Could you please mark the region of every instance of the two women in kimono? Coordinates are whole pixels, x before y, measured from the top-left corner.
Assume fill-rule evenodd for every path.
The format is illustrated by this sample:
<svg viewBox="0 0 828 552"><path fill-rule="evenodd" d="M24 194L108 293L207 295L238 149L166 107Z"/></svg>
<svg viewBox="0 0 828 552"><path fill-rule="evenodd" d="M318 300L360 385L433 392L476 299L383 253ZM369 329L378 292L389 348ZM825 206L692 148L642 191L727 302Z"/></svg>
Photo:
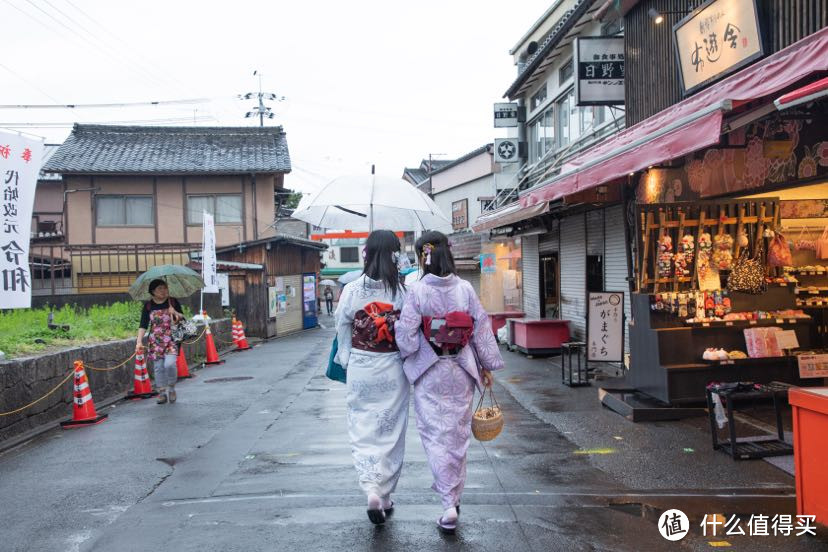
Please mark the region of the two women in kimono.
<svg viewBox="0 0 828 552"><path fill-rule="evenodd" d="M471 410L474 388L490 387L492 383L491 371L502 367L503 362L487 316L472 286L457 276L447 237L440 232L427 232L417 242L415 247L423 275L422 279L407 289L400 281L396 266L400 248L399 240L390 231L374 231L366 241L364 274L357 280L345 286L336 315L339 346L337 361L347 370L348 424L354 462L362 489L368 495L368 518L375 523L383 523L393 509L391 497L401 473L408 411L409 381L413 386L416 422L434 480L432 487L441 497L443 512L438 521L439 528L448 534L455 531L460 510L460 502L466 476L466 455L471 435Z"/></svg>

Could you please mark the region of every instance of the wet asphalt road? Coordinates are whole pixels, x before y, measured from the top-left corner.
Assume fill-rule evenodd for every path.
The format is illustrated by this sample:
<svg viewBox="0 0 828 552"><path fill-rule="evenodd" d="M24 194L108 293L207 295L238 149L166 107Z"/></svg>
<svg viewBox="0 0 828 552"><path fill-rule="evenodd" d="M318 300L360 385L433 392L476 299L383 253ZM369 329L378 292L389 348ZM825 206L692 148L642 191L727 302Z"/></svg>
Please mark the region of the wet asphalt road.
<svg viewBox="0 0 828 552"><path fill-rule="evenodd" d="M350 458L345 426L344 386L324 378L324 367L332 334L327 330L317 330L264 344L247 352L228 355L226 364L201 370L195 379L180 383L178 404L159 406L152 401L118 402L104 425L72 431L54 431L0 456L0 551L175 551L340 550L595 550L620 551L709 550L712 542L727 542L732 550L826 550L825 542L802 537L702 538L698 528L677 544L661 539L654 522L660 507L686 506L701 511L723 511L722 501L710 495L726 494L701 459L675 458L700 475L665 485L658 474L670 472L660 462L673 457L658 447L676 427L633 425L617 416L588 411L578 396L569 396L575 408L534 389L544 385L543 365L513 358L495 390L507 416L507 428L499 438L487 445L472 441L460 529L455 537L440 536L434 524L441 511L412 418L407 437L407 458L396 497L397 511L383 528L369 524ZM778 508L774 497L790 495L792 480L768 465L750 467L743 479L732 483L758 507ZM582 453L611 434L623 435L631 456ZM605 427L576 429L587 413ZM582 400L594 405L595 390L586 390ZM660 461L657 466L648 466L649 453ZM250 378L214 382L218 378Z"/></svg>

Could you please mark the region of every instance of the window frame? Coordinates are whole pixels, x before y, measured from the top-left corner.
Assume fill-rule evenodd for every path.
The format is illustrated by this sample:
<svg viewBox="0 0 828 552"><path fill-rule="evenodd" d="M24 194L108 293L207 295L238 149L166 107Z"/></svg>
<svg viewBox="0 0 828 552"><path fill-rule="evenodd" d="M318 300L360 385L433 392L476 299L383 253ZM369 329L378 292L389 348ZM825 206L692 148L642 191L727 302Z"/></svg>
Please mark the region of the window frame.
<svg viewBox="0 0 828 552"><path fill-rule="evenodd" d="M359 263L359 246L350 245L348 246L339 246L339 261L342 263ZM345 260L343 253L346 249L355 251L355 260Z"/></svg>
<svg viewBox="0 0 828 552"><path fill-rule="evenodd" d="M187 226L192 226L197 227L203 225L203 220L196 222L190 221L190 215L189 202L191 198L202 197L208 197L212 199L212 209L211 213L214 218L214 224L217 226L239 226L244 224L245 215L244 202L244 197L242 193L188 193L186 196L186 203L184 207L185 212L184 215ZM241 206L239 221L227 222L220 222L216 220L216 206L217 198L224 196L234 196L239 198Z"/></svg>
<svg viewBox="0 0 828 552"><path fill-rule="evenodd" d="M94 205L95 211L95 226L102 228L154 228L156 223L155 204L155 200L153 194L96 194L94 197L95 201ZM149 199L150 203L150 214L151 222L147 224L128 224L126 206L127 199L136 199L134 198ZM99 222L99 216L101 211L99 207L99 199L120 199L123 203L123 222L115 224L103 224Z"/></svg>
<svg viewBox="0 0 828 552"><path fill-rule="evenodd" d="M530 98L530 111L534 111L542 107L548 98L548 88L547 83L543 83L543 84Z"/></svg>
<svg viewBox="0 0 828 552"><path fill-rule="evenodd" d="M574 75L574 61L572 57L569 60L565 62L559 67L558 72L559 85L562 87L564 84L573 79ZM565 72L568 68L568 74L569 75L565 76Z"/></svg>

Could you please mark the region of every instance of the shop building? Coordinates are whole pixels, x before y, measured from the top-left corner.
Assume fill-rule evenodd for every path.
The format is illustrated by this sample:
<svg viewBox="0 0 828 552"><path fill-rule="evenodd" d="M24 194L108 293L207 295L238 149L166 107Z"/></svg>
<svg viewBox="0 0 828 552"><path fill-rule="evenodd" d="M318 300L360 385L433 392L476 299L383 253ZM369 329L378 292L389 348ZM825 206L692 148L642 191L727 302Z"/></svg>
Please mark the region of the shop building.
<svg viewBox="0 0 828 552"><path fill-rule="evenodd" d="M624 128L623 93L623 26L619 20L603 22L594 18L603 3L590 0L555 2L510 51L518 69L518 76L505 93L506 98L516 103L525 121L518 128L519 167L511 184L502 191L474 223L474 231L496 238L520 238L522 266L522 308L528 318L568 319L571 336L579 341L586 338L586 303L588 291L623 291L627 290L628 262L624 246L622 188L616 181L581 193L574 190L547 201L526 203L524 198L534 190L545 188L574 166L578 166L591 149ZM587 86L595 75L603 75L604 95L589 97Z"/></svg>

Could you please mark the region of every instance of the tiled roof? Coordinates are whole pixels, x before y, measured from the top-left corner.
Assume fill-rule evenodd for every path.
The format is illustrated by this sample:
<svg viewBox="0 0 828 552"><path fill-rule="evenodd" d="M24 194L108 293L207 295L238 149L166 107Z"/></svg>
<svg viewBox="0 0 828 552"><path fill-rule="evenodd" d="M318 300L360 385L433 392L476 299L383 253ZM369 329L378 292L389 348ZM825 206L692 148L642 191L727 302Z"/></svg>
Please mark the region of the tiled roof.
<svg viewBox="0 0 828 552"><path fill-rule="evenodd" d="M43 157L41 164L41 168L45 165L60 147L60 144L44 144ZM41 169L38 180L45 181L59 181L63 179L59 173L50 172L46 172Z"/></svg>
<svg viewBox="0 0 828 552"><path fill-rule="evenodd" d="M523 70L504 94L504 98L512 99L522 86L533 74L538 67L579 20L591 7L595 0L576 0L575 5L564 13L543 41L539 43L537 51L527 59Z"/></svg>
<svg viewBox="0 0 828 552"><path fill-rule="evenodd" d="M404 175L408 175L412 179L415 184L419 184L425 180L428 176L428 171L420 168L404 168Z"/></svg>
<svg viewBox="0 0 828 552"><path fill-rule="evenodd" d="M282 127L160 127L85 125L75 124L72 133L43 167L44 171L74 174L226 174L290 172L291 166L286 137Z"/></svg>

